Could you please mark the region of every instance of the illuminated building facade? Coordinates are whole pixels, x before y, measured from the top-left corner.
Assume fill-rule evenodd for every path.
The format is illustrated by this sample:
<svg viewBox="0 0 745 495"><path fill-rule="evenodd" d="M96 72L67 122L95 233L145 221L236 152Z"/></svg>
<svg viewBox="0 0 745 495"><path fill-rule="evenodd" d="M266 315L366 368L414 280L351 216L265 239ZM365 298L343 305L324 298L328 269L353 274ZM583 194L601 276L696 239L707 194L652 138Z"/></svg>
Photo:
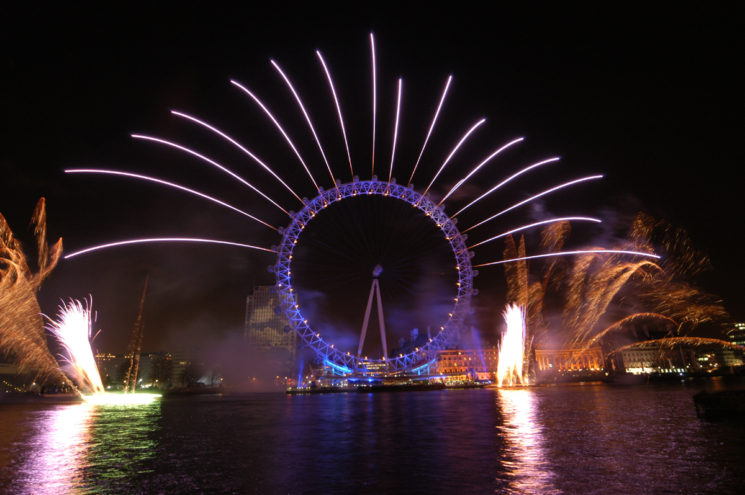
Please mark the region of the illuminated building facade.
<svg viewBox="0 0 745 495"><path fill-rule="evenodd" d="M444 376L446 381L490 380L495 378L498 362L498 349L494 348L480 350L471 350L455 349L441 350L437 352L435 360L435 369L430 371L431 373Z"/></svg>
<svg viewBox="0 0 745 495"><path fill-rule="evenodd" d="M661 370L673 369L675 371L679 371L681 366L666 366L664 362L669 361L668 356L661 355L660 350L651 348L634 348L621 351L621 358L625 372L633 374L640 374L657 373Z"/></svg>
<svg viewBox="0 0 745 495"><path fill-rule="evenodd" d="M244 338L252 350L260 353L279 363L287 366L288 370L293 369L298 345L297 334L290 327L287 319L280 307L280 302L274 286L255 286L252 294L247 297L244 333Z"/></svg>
<svg viewBox="0 0 745 495"><path fill-rule="evenodd" d="M535 350L535 356L539 371L544 372L553 371L558 372L581 371L599 371L603 369L604 359L602 351L600 347L593 347L586 349L573 349Z"/></svg>
<svg viewBox="0 0 745 495"><path fill-rule="evenodd" d="M535 349L536 373L536 378L538 382L600 379L605 375L604 364L604 356L601 348L598 346L585 349Z"/></svg>
<svg viewBox="0 0 745 495"><path fill-rule="evenodd" d="M728 337L729 341L733 343L741 346L745 346L745 323L735 323L733 328L728 333Z"/></svg>

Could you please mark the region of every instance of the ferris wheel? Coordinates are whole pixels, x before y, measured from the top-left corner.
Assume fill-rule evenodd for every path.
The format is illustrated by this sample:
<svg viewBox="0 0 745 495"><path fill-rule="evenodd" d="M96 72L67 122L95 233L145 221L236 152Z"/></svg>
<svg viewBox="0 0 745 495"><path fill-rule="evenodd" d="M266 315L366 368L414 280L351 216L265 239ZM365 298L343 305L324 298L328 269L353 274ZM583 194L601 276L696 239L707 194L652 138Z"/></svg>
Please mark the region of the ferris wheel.
<svg viewBox="0 0 745 495"><path fill-rule="evenodd" d="M292 327L307 345L327 364L342 372L350 373L371 363L382 364L391 371L408 370L426 361L433 351L442 348L462 324L469 310L473 287L473 277L475 273L471 265L471 254L465 245L465 240L450 217L432 201L408 187L391 182L374 179L367 181L353 181L322 192L306 204L302 210L295 214L287 227L280 230L282 241L278 249L277 262L272 268L276 276L276 285L282 307ZM413 206L439 229L452 250L454 267L457 277L453 291L452 306L445 321L440 326L438 331L424 345L404 354L389 356L383 327L381 325L382 357L373 359L362 358L362 347L373 296L372 287L359 346L356 354L339 349L335 343L327 341L319 330L315 329L303 313L303 308L299 305L297 291L293 284L292 270L293 254L305 228L318 215L335 204L358 196L386 197L396 199ZM377 280L383 267L377 265L373 273L373 288L377 288L379 323L385 325Z"/></svg>

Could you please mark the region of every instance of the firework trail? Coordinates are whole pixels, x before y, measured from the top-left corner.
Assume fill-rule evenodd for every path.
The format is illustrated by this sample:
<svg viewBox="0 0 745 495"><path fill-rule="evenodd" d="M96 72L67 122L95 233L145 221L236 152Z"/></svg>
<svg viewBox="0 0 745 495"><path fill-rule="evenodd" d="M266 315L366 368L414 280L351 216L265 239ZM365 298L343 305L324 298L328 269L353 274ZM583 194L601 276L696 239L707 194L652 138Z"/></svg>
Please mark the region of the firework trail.
<svg viewBox="0 0 745 495"><path fill-rule="evenodd" d="M388 182L391 182L397 141L400 115L402 92L402 79L399 78L398 83L398 92L396 109L394 131L390 165L389 171Z"/></svg>
<svg viewBox="0 0 745 495"><path fill-rule="evenodd" d="M469 203L453 214L454 218L478 202L482 199L496 191L519 176L541 166L559 161L560 157L554 157L540 161L527 167L526 167L507 178Z"/></svg>
<svg viewBox="0 0 745 495"><path fill-rule="evenodd" d="M276 231L277 228L266 222L240 209L218 199L200 192L175 183L170 182L160 179L144 175L122 171L102 169L66 169L64 173L73 174L99 174L120 176L142 180L156 183L192 194L225 207L243 215L272 229Z"/></svg>
<svg viewBox="0 0 745 495"><path fill-rule="evenodd" d="M254 100L254 101L264 112L274 124L281 134L296 156L318 192L320 193L320 188L304 160L297 149L292 140L268 108L262 103L260 99L244 86L236 81L231 79L230 83L240 89Z"/></svg>
<svg viewBox="0 0 745 495"><path fill-rule="evenodd" d="M317 145L335 188L337 187L337 184L325 153L308 113L299 95L289 79L278 64L274 60L270 60L271 63L280 75L290 90L294 97L309 127Z"/></svg>
<svg viewBox="0 0 745 495"><path fill-rule="evenodd" d="M519 227L503 233L472 245L467 248L470 249L481 245L510 235L515 233L533 228L539 226L553 223L575 221L583 221L601 223L602 220L590 217L563 217L559 218L555 218L541 221Z"/></svg>
<svg viewBox="0 0 745 495"><path fill-rule="evenodd" d="M136 134L132 134L131 137L135 139L145 140L165 145L182 151L196 157L222 171L246 186L268 201L273 205L289 216L289 212L260 190L250 183L227 168L215 161L189 148L163 139L149 136Z"/></svg>
<svg viewBox="0 0 745 495"><path fill-rule="evenodd" d="M58 306L57 320L50 320L46 328L55 337L62 347L64 352L63 356L64 366L70 377L80 391L86 395L103 393L104 389L90 344L92 331L91 304L89 300L84 304L76 300L71 300Z"/></svg>
<svg viewBox="0 0 745 495"><path fill-rule="evenodd" d="M673 319L662 314L644 312L646 313L636 313L623 318L612 324L596 334L596 335L587 341L584 347L588 348L593 346L606 336L609 333L623 328L624 325L628 323L632 323L638 320L651 319L657 319L666 321L676 327L678 326L678 323Z"/></svg>
<svg viewBox="0 0 745 495"><path fill-rule="evenodd" d="M46 239L46 218L45 201L42 197L37 204L32 218L38 251L38 272L34 273L30 270L20 242L15 238L4 217L0 213L0 354L12 359L17 365L20 373L33 373L37 380L46 380L71 384L61 371L48 348L44 331L44 324L36 295L44 279L49 275L56 265L62 252L62 238L49 248Z"/></svg>
<svg viewBox="0 0 745 495"><path fill-rule="evenodd" d="M724 322L730 319L720 299L696 287L690 280L710 270L711 264L708 256L693 247L691 240L683 229L673 227L667 222L655 219L641 212L634 220L629 236L636 247L651 250L653 246L665 255L660 263L662 270L655 278L641 288L640 297L647 301L655 312L663 313L680 322L678 332L690 331L703 322Z"/></svg>
<svg viewBox="0 0 745 495"><path fill-rule="evenodd" d="M316 54L321 64L328 81L330 89L336 108L342 133L344 139L345 147L349 163L350 171L350 175L353 179L354 175L351 156L341 108L333 82L331 74L320 51L316 50Z"/></svg>
<svg viewBox="0 0 745 495"><path fill-rule="evenodd" d="M173 110L172 109L171 114L191 121L209 130L218 135L235 146L257 163L269 173L284 187L302 203L301 197L266 164L254 154L234 139L215 127L190 115Z"/></svg>
<svg viewBox="0 0 745 495"><path fill-rule="evenodd" d="M153 238L133 239L104 244L88 248L70 253L64 256L66 260L84 254L104 249L129 245L170 242L183 243L200 243L232 246L258 250L268 252L277 252L274 250L246 244L211 239L193 238L185 238L175 237L173 238Z"/></svg>
<svg viewBox="0 0 745 495"><path fill-rule="evenodd" d="M372 135L371 158L371 176L375 176L375 153L376 131L377 103L377 78L376 69L375 46L373 33L370 33L371 61L372 92Z"/></svg>
<svg viewBox="0 0 745 495"><path fill-rule="evenodd" d="M643 278L649 276L649 270L660 270L659 266L653 262L648 260L633 262L622 262L616 257L609 257L601 260L597 266L597 259L585 255L577 259L569 276L567 300L563 316L565 326L570 332L572 336L572 345L576 345L588 339L601 317L606 311L612 300L624 285L636 274Z"/></svg>
<svg viewBox="0 0 745 495"><path fill-rule="evenodd" d="M425 149L429 140L436 123L446 97L449 88L452 81L452 75L448 77L448 78L438 105L436 110L431 124L428 131L424 142L418 157L413 168L412 172L407 185L411 185L413 178Z"/></svg>
<svg viewBox="0 0 745 495"><path fill-rule="evenodd" d="M504 214L517 208L558 190L577 184L592 180L602 179L604 175L593 175L567 182L544 191L519 202L500 212L495 214L468 228L463 231L465 233L490 221L495 219Z"/></svg>
<svg viewBox="0 0 745 495"><path fill-rule="evenodd" d="M433 177L423 193L423 197L428 193L435 181L439 176L457 152L461 147L468 139L487 119L483 118L477 122L465 133L452 150L447 157Z"/></svg>
<svg viewBox="0 0 745 495"><path fill-rule="evenodd" d="M462 179L455 184L445 195L437 205L440 206L469 179L485 165L504 151L514 145L523 141L524 137L521 137L509 142L497 149L476 166Z"/></svg>

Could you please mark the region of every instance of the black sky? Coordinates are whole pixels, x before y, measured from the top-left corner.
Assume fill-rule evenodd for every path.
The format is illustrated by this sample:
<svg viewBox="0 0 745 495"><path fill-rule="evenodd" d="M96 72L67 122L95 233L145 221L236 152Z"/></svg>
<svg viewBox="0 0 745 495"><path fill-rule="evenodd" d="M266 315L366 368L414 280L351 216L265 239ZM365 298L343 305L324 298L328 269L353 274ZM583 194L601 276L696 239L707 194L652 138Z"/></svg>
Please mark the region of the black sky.
<svg viewBox="0 0 745 495"><path fill-rule="evenodd" d="M319 10L282 4L272 9L248 7L239 10L205 3L198 6L130 6L98 11L94 7L2 9L0 176L0 210L27 245L32 246L28 221L37 198L47 196L50 237L63 236L66 251L121 238L168 234L212 237L268 246L278 242L276 235L230 212L155 186L99 177L65 176L63 168L85 166L133 170L189 184L281 224L286 221L256 196L193 159L166 148L132 140L128 134L138 132L174 139L232 166L293 209L299 205L226 144L169 115L171 108L196 114L239 137L307 196L313 193L294 158L262 114L228 82L232 77L256 89L284 122L320 177L324 169L292 100L268 63L275 57L289 73L306 99L338 176L347 181L345 154L327 89L313 52L321 48L332 69L345 111L354 161L367 171L370 129L369 31L376 35L379 76L378 163L388 163L396 77L404 77L404 103L397 163L400 181L407 177L447 74L455 75L450 96L417 186L435 171L447 151L470 123L485 115L488 123L441 182L451 185L473 161L515 136L527 137L519 151L477 181L474 192L526 163L557 154L563 158L557 168L509 192L519 199L541 187L594 172L606 173L605 181L542 205L548 212L594 213L621 224L641 209L687 229L696 245L710 255L715 270L700 282L722 297L735 318L745 319L745 263L742 257L745 203L739 172L743 164L743 57L745 18L738 5L636 6L564 6L524 3L520 9L497 3L486 10L479 4L439 10L426 3L397 8L374 5ZM169 246L111 251L63 262L41 291L42 309L53 313L57 298L93 296L104 329L99 346L115 352L125 345L145 273L153 274L145 347L164 348L223 334L242 325L245 296L255 283L271 283L271 256L230 248ZM499 298L502 270L483 271L476 284L489 288L478 297ZM501 226L518 225L517 216Z"/></svg>

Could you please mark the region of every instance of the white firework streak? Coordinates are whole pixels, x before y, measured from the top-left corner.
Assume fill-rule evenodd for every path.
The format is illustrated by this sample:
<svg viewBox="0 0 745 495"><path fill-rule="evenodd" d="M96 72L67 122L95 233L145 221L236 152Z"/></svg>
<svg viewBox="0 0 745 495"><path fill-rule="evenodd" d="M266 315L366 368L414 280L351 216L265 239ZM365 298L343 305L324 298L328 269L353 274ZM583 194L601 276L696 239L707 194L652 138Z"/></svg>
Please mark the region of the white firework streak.
<svg viewBox="0 0 745 495"><path fill-rule="evenodd" d="M269 173L294 196L300 201L302 202L302 198L265 163L254 154L234 139L225 133L215 127L188 114L171 109L171 113L176 116L189 120L207 129L220 136L235 146L242 151L257 163Z"/></svg>
<svg viewBox="0 0 745 495"><path fill-rule="evenodd" d="M648 257L656 259L660 259L660 256L650 253L625 250L601 249L592 249L588 250L562 251L557 252L535 255L492 262L475 265L473 268L490 266L519 261L552 257L574 255L582 255L589 254L593 255L600 254L622 254L626 255Z"/></svg>
<svg viewBox="0 0 745 495"><path fill-rule="evenodd" d="M525 137L521 137L509 142L496 150L475 167L472 171L454 185L438 204L440 206L471 177L479 170L489 162L504 151L514 145L523 141Z"/></svg>
<svg viewBox="0 0 745 495"><path fill-rule="evenodd" d="M396 111L395 120L393 140L391 158L388 181L390 184L392 177L392 173L394 162L396 147L399 124L400 110L401 106L402 90L402 80L403 79L399 78L398 83L398 91Z"/></svg>
<svg viewBox="0 0 745 495"><path fill-rule="evenodd" d="M565 221L583 221L601 223L603 220L591 217L571 216L573 217L563 217L550 219L537 222L516 228L493 237L477 243L467 248L471 249L484 244L494 241L512 234L518 232L530 229L538 226Z"/></svg>
<svg viewBox="0 0 745 495"><path fill-rule="evenodd" d="M172 147L190 154L215 167L229 175L238 181L245 185L258 194L289 216L289 212L267 195L247 181L230 170L213 160L199 153L184 146L159 138L145 135L133 134L130 136L136 139L146 140Z"/></svg>
<svg viewBox="0 0 745 495"><path fill-rule="evenodd" d="M98 245L79 250L64 256L66 260L80 255L105 249L129 245L170 242L179 243L201 243L232 246L246 248L268 252L276 253L276 250L261 247L252 245L221 240L198 238L172 237L163 237L159 238L151 238L131 239Z"/></svg>
<svg viewBox="0 0 745 495"><path fill-rule="evenodd" d="M203 198L237 212L276 231L279 229L266 222L234 206L208 195L181 185L153 177L129 172L105 169L66 169L64 173L77 174L85 173L90 174L99 174L119 176L132 178L156 183L180 190L199 197Z"/></svg>
<svg viewBox="0 0 745 495"><path fill-rule="evenodd" d="M296 91L289 78L283 71L279 65L274 60L270 60L271 63L283 79L293 95L312 133L323 159L335 188L338 188L337 184L323 148L321 144L311 120L300 97Z"/></svg>
<svg viewBox="0 0 745 495"><path fill-rule="evenodd" d="M282 135L298 159L311 180L313 184L320 194L320 188L317 183L304 160L295 146L292 140L271 112L263 103L260 99L244 86L238 82L231 79L229 82L240 89L253 99L256 104L262 109Z"/></svg>
<svg viewBox="0 0 745 495"><path fill-rule="evenodd" d="M456 212L453 216L454 217L458 215L484 198L521 175L531 170L544 165L558 161L560 157L554 157L541 161L524 168L501 182Z"/></svg>
<svg viewBox="0 0 745 495"><path fill-rule="evenodd" d="M412 181L417 168L423 154L434 128L443 105L449 88L453 78L451 74L447 80L442 94L431 124L430 126L423 145L416 161L407 185L410 185Z"/></svg>
<svg viewBox="0 0 745 495"><path fill-rule="evenodd" d="M432 179L422 195L422 196L426 195L429 190L446 166L460 148L467 140L474 131L486 121L485 117L474 124L464 135L455 146Z"/></svg>
<svg viewBox="0 0 745 495"><path fill-rule="evenodd" d="M321 64L326 75L333 98L336 107L340 125L344 141L350 168L350 173L352 178L354 177L353 166L344 123L340 104L333 83L332 77L320 51L316 50L316 54Z"/></svg>
<svg viewBox="0 0 745 495"><path fill-rule="evenodd" d="M603 178L603 175L593 175L574 180L549 189L517 203L502 211L468 228L463 231L464 233L492 220L512 210L558 190L591 180L595 180Z"/></svg>

